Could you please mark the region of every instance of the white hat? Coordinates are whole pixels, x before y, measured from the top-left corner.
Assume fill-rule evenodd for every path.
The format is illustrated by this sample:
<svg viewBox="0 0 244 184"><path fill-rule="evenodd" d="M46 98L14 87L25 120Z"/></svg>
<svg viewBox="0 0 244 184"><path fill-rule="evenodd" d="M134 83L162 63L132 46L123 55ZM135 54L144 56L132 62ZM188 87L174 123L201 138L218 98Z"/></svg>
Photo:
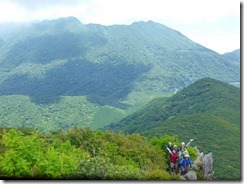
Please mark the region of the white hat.
<svg viewBox="0 0 244 184"><path fill-rule="evenodd" d="M189 159L189 154L185 154L184 157L188 157Z"/></svg>

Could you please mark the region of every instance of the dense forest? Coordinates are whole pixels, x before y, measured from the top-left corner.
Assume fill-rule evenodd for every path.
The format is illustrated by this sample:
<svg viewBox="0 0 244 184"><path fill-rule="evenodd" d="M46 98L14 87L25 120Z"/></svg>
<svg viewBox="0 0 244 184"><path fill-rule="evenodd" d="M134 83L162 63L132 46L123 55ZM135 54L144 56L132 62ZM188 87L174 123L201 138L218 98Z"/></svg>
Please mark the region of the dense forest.
<svg viewBox="0 0 244 184"><path fill-rule="evenodd" d="M29 129L8 129L0 127L0 178L5 179L68 179L111 180L175 180L179 179L179 175L170 175L168 171L168 153L164 146L170 141L174 144L181 145L177 136L169 136L165 135L159 138L155 137L151 139L142 136L138 134L124 135L126 134L117 134L109 131L103 132L98 130L94 131L88 128L82 128L76 127L69 129L65 132L59 131L47 134ZM192 159L196 159L197 153L193 148L189 147L188 149Z"/></svg>

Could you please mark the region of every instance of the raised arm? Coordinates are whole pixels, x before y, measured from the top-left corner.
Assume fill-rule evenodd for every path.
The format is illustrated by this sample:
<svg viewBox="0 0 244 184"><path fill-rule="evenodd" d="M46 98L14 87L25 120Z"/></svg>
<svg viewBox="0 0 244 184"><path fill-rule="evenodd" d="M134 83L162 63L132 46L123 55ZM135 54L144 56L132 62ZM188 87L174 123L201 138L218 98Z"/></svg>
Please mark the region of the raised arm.
<svg viewBox="0 0 244 184"><path fill-rule="evenodd" d="M186 145L187 148L193 140L194 142L194 139L190 139L190 140Z"/></svg>
<svg viewBox="0 0 244 184"><path fill-rule="evenodd" d="M170 154L172 154L172 151L167 147L169 146L166 147Z"/></svg>

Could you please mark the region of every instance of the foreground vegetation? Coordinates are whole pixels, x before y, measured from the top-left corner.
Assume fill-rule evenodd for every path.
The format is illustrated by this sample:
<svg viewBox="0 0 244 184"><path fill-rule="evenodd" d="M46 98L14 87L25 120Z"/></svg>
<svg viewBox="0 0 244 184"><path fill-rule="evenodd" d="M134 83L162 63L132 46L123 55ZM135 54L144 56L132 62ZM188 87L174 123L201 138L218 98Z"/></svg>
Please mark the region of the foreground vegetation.
<svg viewBox="0 0 244 184"><path fill-rule="evenodd" d="M155 137L151 139L135 134L130 135L116 134L112 132L93 131L87 128L81 128L75 127L66 131L66 133L59 131L47 134L29 129L7 129L2 127L0 130L0 177L3 179L80 179L131 180L176 180L179 176L172 176L167 172L168 162L168 153L164 146L169 140L176 144L180 145L177 136L162 136L160 139ZM189 149L193 160L196 158L196 151Z"/></svg>

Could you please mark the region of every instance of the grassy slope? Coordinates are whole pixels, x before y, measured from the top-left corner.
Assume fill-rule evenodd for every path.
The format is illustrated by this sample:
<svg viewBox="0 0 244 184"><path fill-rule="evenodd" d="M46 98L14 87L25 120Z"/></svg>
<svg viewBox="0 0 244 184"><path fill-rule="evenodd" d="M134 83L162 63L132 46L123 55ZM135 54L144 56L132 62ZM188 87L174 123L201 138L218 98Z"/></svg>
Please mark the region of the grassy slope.
<svg viewBox="0 0 244 184"><path fill-rule="evenodd" d="M197 140L193 143L196 145L203 151L209 152L209 151L213 152L215 160L215 176L219 179L236 179L240 178L240 89L213 79L206 78L198 81L178 93L170 98L166 99L160 99L156 100L140 111L127 117L116 124L111 125L110 129L132 133L136 132L148 136L160 136L163 134L178 135L180 139L185 140L192 138Z"/></svg>

